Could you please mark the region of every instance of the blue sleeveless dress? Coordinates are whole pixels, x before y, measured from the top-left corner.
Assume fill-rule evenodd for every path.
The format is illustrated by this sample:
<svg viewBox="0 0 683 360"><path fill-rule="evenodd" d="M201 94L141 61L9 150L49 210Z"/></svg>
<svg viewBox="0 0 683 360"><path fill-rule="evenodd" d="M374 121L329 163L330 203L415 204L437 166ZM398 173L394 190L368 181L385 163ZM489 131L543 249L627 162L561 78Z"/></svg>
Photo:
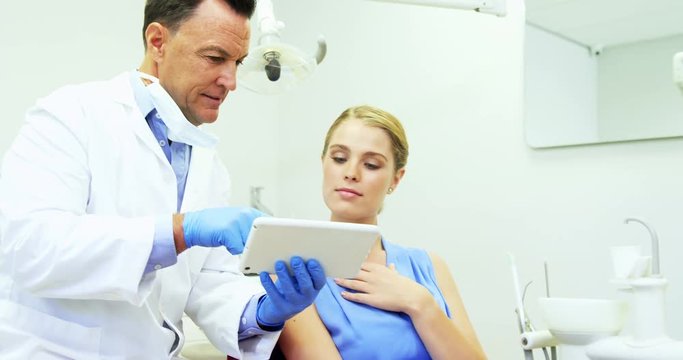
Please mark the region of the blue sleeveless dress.
<svg viewBox="0 0 683 360"><path fill-rule="evenodd" d="M390 312L346 300L339 295L344 289L328 278L326 287L322 289L315 301L318 313L330 334L343 359L357 360L368 359L378 360L387 359L431 359L413 326L409 316L404 313ZM444 298L437 284L431 260L424 250L404 247L381 240L387 255L387 264L394 263L398 272L414 280L428 289L447 316L451 316Z"/></svg>

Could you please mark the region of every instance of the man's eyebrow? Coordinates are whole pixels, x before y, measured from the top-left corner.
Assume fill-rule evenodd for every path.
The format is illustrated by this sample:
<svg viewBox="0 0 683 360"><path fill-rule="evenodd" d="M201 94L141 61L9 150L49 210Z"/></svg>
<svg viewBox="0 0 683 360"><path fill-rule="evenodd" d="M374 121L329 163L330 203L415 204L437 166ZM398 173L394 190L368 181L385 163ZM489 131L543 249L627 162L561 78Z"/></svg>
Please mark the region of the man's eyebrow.
<svg viewBox="0 0 683 360"><path fill-rule="evenodd" d="M200 52L215 51L221 54L221 56L228 58L230 57L230 54L224 49L218 46L212 45L200 49L199 53Z"/></svg>

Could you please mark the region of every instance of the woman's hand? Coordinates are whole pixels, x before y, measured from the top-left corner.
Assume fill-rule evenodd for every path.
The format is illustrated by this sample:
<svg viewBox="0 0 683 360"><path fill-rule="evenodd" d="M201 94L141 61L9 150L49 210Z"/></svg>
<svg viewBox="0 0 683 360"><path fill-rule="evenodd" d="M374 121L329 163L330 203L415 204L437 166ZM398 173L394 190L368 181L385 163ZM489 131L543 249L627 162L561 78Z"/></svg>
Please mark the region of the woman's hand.
<svg viewBox="0 0 683 360"><path fill-rule="evenodd" d="M426 288L412 280L398 273L393 264L386 266L374 263L364 262L356 279L334 279L339 286L356 292L344 291L340 294L347 300L372 306L383 310L406 313L411 316L429 302L433 302L433 297Z"/></svg>

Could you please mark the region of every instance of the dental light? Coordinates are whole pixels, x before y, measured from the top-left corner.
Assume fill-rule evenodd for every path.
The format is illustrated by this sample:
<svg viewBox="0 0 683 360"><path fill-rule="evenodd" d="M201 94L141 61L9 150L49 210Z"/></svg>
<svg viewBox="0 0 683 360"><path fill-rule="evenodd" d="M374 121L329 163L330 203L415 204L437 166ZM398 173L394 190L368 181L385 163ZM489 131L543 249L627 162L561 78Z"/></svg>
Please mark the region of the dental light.
<svg viewBox="0 0 683 360"><path fill-rule="evenodd" d="M292 88L312 74L317 66L325 57L327 46L322 35L318 40L318 48L315 55L309 55L295 47L282 42L280 38L280 30L284 28L284 23L275 19L273 9L273 3L269 0L258 0L256 4L256 11L259 34L258 45L252 49L239 70L238 78L241 86L258 93L267 94L280 94Z"/></svg>
<svg viewBox="0 0 683 360"><path fill-rule="evenodd" d="M238 80L241 86L258 93L265 94L279 94L289 90L312 74L325 57L327 49L327 44L321 35L318 40L318 47L315 55L309 55L295 47L282 42L280 38L280 32L285 26L283 22L275 19L272 0L258 0L256 4L256 13L259 32L258 45L252 49L239 70ZM372 0L375 1L469 10L500 16L506 16L506 0Z"/></svg>

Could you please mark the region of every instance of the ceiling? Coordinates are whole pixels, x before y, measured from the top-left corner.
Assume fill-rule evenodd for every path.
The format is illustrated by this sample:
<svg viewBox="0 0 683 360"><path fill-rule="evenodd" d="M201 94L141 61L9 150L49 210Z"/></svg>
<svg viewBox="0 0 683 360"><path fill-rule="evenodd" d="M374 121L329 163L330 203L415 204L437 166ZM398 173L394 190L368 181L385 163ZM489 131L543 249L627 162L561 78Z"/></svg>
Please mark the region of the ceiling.
<svg viewBox="0 0 683 360"><path fill-rule="evenodd" d="M683 0L525 0L526 6L526 19L528 23L544 29L589 47L604 47L669 36L683 33Z"/></svg>

